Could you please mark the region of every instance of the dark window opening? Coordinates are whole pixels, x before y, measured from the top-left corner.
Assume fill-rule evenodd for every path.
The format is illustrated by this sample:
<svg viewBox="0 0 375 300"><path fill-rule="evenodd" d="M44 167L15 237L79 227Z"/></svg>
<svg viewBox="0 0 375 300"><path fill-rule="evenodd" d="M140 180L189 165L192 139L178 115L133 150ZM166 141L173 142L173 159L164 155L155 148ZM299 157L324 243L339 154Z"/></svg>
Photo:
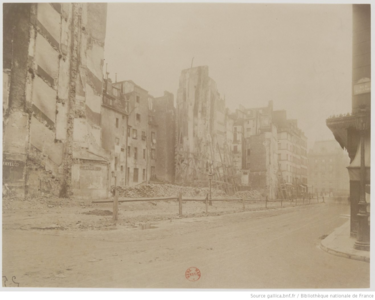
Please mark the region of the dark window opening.
<svg viewBox="0 0 375 300"><path fill-rule="evenodd" d="M138 182L138 168L134 168L133 178L133 182Z"/></svg>

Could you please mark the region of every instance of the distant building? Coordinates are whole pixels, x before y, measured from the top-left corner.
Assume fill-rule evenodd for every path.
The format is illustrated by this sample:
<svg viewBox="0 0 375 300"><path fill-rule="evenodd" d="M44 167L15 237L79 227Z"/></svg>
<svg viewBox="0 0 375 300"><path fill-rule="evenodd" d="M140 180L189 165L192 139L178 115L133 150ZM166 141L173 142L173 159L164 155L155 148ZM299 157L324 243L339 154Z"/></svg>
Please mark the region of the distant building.
<svg viewBox="0 0 375 300"><path fill-rule="evenodd" d="M278 182L278 158L277 127L272 123L273 104L271 100L267 106L259 108L241 108L236 110L236 119L235 123L237 128L237 132L241 134L240 144L237 149L241 149L240 153L243 184L248 186L253 189L264 190L264 195L271 199L277 198ZM246 182L246 174L248 174L248 182Z"/></svg>
<svg viewBox="0 0 375 300"><path fill-rule="evenodd" d="M279 173L280 186L284 194L297 196L302 194L308 192L307 167L308 169L307 150L307 139L304 133L298 127L297 120L291 119L287 119L286 111L273 111L273 123L277 126L278 138Z"/></svg>
<svg viewBox="0 0 375 300"><path fill-rule="evenodd" d="M326 141L317 141L309 152L308 157L309 164L308 171L308 180L311 192L318 195L339 196L347 198L349 195L349 176L346 168L349 166L349 159L346 151L342 150L335 140L328 140Z"/></svg>

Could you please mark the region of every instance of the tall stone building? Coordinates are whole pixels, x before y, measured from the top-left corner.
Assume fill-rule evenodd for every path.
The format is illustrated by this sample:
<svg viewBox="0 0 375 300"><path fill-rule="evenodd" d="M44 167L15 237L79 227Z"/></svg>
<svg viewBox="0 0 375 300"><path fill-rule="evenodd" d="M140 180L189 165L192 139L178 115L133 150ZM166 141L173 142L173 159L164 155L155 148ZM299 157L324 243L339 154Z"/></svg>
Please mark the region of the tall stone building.
<svg viewBox="0 0 375 300"><path fill-rule="evenodd" d="M348 167L350 179L350 201L351 205L350 228L350 235L357 238L355 249L369 250L370 246L369 205L370 185L371 132L371 8L370 4L356 4L352 6L353 12L353 41L352 82L352 110L351 114L337 116L333 116L326 120L327 125L342 148L347 149L350 160L350 166Z"/></svg>
<svg viewBox="0 0 375 300"><path fill-rule="evenodd" d="M308 171L308 179L309 185L313 194L323 195L335 197L342 197L347 198L349 195L349 176L346 169L349 164L349 159L346 152L342 150L335 140L326 140L324 141L319 141L315 142L313 147L309 150L308 157L309 164Z"/></svg>
<svg viewBox="0 0 375 300"><path fill-rule="evenodd" d="M38 195L45 193L63 196L92 197L106 197L108 193L109 170L107 153L101 146L102 68L105 37L106 33L106 4L92 3L56 3L22 4L4 4L4 38L3 43L4 51L3 64L4 86L3 179L4 193L14 193L20 197Z"/></svg>

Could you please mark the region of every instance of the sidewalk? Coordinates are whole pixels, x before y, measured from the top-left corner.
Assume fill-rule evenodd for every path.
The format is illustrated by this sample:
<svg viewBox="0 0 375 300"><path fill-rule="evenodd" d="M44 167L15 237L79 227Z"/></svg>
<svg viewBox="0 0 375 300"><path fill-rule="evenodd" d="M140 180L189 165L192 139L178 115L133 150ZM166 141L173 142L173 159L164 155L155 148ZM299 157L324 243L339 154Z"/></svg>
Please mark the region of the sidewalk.
<svg viewBox="0 0 375 300"><path fill-rule="evenodd" d="M350 237L350 221L337 228L329 235L321 241L321 248L329 253L339 256L341 256L352 259L370 262L370 252L366 251L358 250L354 249L355 239Z"/></svg>

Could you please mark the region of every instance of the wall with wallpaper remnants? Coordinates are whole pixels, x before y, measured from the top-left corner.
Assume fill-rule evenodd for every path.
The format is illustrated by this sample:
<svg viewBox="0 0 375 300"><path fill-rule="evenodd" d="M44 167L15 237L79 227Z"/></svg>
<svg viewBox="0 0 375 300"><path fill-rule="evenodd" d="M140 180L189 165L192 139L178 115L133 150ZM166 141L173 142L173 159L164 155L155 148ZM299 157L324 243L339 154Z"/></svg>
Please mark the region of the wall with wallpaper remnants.
<svg viewBox="0 0 375 300"><path fill-rule="evenodd" d="M101 137L101 110L103 77L102 73L106 27L106 4L96 3L61 3L17 4L13 3L4 5L4 11L10 15L4 22L9 29L4 37L4 58L5 62L3 71L4 77L4 157L3 162L5 193L15 193L20 196L31 196L43 194L52 194L68 197L73 195L83 197L106 197L108 193L108 153L102 148ZM86 180L89 178L97 178L97 180Z"/></svg>

